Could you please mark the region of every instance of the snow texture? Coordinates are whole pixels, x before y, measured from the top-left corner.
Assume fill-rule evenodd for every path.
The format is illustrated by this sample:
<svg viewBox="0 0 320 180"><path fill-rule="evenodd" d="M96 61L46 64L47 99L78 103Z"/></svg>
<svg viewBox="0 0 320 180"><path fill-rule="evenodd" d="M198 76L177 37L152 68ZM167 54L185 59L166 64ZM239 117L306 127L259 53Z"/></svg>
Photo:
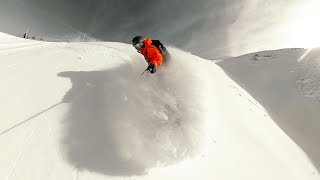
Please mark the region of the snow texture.
<svg viewBox="0 0 320 180"><path fill-rule="evenodd" d="M1 105L0 124L0 179L131 179L289 179L319 179L319 173L300 147L295 144L273 121L261 105L244 90L228 77L216 64L171 47L172 60L159 68L156 74L140 74L147 66L142 56L137 53L132 46L126 44L105 42L77 43L47 43L20 39L0 33L0 82L2 86L0 90Z"/></svg>
<svg viewBox="0 0 320 180"><path fill-rule="evenodd" d="M227 73L263 105L280 127L303 149L320 171L320 156L318 152L320 151L320 145L319 141L320 135L320 110L320 80L320 49L283 49L281 50L267 51L259 52L225 60L218 63Z"/></svg>

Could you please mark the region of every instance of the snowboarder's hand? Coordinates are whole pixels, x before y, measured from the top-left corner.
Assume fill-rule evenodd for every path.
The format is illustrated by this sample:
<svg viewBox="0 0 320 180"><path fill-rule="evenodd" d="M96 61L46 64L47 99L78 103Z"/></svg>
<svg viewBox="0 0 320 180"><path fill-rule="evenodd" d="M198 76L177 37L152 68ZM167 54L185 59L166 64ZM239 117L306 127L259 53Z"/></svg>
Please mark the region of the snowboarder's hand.
<svg viewBox="0 0 320 180"><path fill-rule="evenodd" d="M148 72L149 70L151 74L152 72L152 74L156 72L156 66L154 64L150 64L147 68Z"/></svg>

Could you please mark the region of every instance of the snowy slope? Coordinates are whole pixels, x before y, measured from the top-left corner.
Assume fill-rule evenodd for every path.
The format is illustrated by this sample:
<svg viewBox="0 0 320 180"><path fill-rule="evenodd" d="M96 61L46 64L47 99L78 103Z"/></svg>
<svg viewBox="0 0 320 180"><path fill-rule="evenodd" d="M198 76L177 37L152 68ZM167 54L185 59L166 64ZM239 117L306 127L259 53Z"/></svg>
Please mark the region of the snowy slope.
<svg viewBox="0 0 320 180"><path fill-rule="evenodd" d="M265 108L279 126L305 151L316 167L320 170L320 130L320 49L282 49L284 50L267 51L259 52L225 60L218 63L228 74L258 100Z"/></svg>
<svg viewBox="0 0 320 180"><path fill-rule="evenodd" d="M0 33L0 99L1 112L0 117L0 179L175 179L298 179L319 179L319 174L304 152L274 123L262 106L234 82L215 64L200 58L173 48L168 48L174 57L168 66L164 66L154 75L147 74L140 76L146 65L143 59L130 45L119 43L46 43L20 39Z"/></svg>

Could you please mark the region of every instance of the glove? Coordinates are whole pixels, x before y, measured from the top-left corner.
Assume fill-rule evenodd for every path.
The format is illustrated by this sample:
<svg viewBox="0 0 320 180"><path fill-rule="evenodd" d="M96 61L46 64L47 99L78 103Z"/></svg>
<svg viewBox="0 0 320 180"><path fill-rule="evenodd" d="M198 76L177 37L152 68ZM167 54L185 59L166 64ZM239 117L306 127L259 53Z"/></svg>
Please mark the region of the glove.
<svg viewBox="0 0 320 180"><path fill-rule="evenodd" d="M156 72L156 66L154 64L150 64L147 68L148 71L153 74L154 73Z"/></svg>

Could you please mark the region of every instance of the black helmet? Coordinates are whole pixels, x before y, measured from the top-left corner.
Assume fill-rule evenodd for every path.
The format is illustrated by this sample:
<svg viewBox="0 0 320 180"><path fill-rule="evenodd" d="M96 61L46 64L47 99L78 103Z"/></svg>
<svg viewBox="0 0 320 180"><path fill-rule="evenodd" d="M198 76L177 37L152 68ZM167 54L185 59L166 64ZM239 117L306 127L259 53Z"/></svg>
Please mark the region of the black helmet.
<svg viewBox="0 0 320 180"><path fill-rule="evenodd" d="M142 41L143 40L145 39L141 36L137 36L133 38L132 41L132 45L134 45Z"/></svg>

